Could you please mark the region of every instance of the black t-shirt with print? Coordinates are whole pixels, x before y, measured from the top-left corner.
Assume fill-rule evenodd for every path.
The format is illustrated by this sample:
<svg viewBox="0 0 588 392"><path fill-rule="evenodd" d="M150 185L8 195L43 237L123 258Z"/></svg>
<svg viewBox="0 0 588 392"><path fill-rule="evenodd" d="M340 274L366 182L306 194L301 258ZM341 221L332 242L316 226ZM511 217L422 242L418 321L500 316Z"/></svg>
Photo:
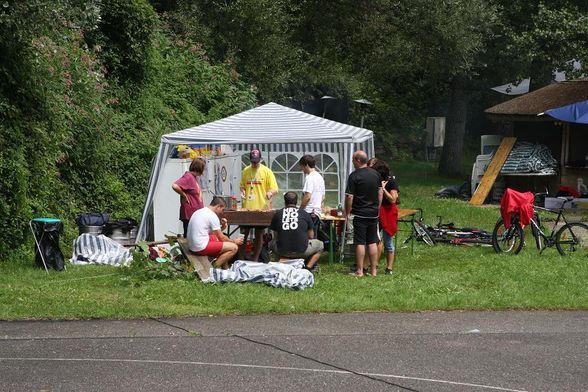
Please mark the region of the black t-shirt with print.
<svg viewBox="0 0 588 392"><path fill-rule="evenodd" d="M308 236L308 230L313 228L311 216L307 212L296 207L287 207L276 212L272 219L270 228L278 233L277 247L280 254L303 253L307 248L309 239Z"/></svg>

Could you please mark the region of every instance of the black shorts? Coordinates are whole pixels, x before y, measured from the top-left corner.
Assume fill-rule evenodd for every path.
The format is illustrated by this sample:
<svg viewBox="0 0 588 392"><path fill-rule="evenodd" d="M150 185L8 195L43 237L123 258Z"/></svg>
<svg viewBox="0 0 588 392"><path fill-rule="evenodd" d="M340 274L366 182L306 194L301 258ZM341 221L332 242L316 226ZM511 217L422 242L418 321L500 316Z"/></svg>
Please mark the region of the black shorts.
<svg viewBox="0 0 588 392"><path fill-rule="evenodd" d="M366 218L354 217L353 221L354 241L354 245L367 245L377 243L380 241L378 230L378 218Z"/></svg>

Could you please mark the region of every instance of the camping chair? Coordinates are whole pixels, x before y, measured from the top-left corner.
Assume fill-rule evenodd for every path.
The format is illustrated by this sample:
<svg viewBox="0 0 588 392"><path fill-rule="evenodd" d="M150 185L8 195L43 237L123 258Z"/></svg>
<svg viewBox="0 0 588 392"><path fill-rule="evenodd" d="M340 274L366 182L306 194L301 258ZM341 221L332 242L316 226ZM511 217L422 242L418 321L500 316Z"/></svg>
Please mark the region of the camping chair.
<svg viewBox="0 0 588 392"><path fill-rule="evenodd" d="M63 224L60 219L52 218L35 218L28 222L35 242L36 248L35 257L36 263L39 267L42 265L48 274L48 265L59 270L65 269L64 258L59 246L59 236L63 231Z"/></svg>

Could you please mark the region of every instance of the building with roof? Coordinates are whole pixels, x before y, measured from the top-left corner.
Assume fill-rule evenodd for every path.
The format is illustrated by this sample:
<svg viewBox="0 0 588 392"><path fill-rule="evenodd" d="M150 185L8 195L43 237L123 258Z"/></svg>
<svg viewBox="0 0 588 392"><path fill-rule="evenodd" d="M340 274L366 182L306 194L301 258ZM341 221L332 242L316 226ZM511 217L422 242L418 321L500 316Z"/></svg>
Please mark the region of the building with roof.
<svg viewBox="0 0 588 392"><path fill-rule="evenodd" d="M499 104L485 110L487 117L497 125L496 132L504 136L516 136L517 140L544 144L549 147L553 156L559 163L559 176L550 179L548 185L551 191L556 191L558 185L566 185L576 188L578 179L582 178L588 183L588 124L575 122L575 120L564 121L553 117L548 114L550 110L576 104L580 104L588 100L588 78L580 78L569 81L556 82L534 91Z"/></svg>

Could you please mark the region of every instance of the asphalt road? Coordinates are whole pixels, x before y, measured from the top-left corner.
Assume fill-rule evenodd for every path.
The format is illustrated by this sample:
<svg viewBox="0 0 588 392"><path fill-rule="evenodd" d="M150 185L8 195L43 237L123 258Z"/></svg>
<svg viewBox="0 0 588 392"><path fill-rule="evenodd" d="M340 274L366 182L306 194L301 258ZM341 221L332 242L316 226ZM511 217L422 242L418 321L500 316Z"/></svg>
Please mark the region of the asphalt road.
<svg viewBox="0 0 588 392"><path fill-rule="evenodd" d="M338 314L211 317L117 321L44 321L0 322L0 391L11 391L325 391L588 391L588 312L530 312L508 311L501 312L354 313Z"/></svg>

